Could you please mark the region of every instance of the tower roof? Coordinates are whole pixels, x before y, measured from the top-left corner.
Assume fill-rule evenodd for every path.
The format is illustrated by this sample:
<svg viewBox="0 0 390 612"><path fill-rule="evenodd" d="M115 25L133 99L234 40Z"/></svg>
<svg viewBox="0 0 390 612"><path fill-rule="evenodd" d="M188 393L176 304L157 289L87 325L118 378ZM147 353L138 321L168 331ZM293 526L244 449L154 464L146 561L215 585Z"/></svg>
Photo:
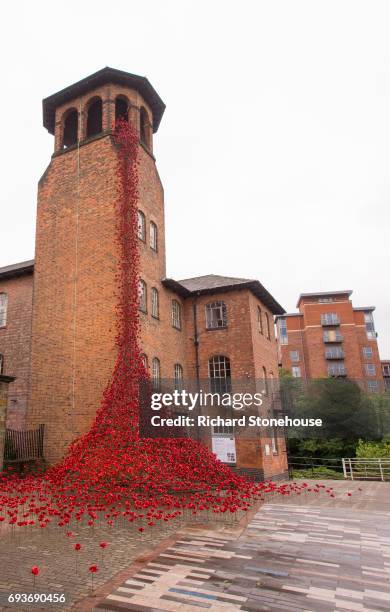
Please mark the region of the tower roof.
<svg viewBox="0 0 390 612"><path fill-rule="evenodd" d="M138 91L149 105L153 114L153 132L156 132L158 128L165 109L165 105L146 77L136 75L109 67L106 67L98 71L46 98L42 101L43 109L43 126L52 134L54 134L55 120L55 111L57 107L75 98L85 94L90 90L108 83L118 84L127 86Z"/></svg>

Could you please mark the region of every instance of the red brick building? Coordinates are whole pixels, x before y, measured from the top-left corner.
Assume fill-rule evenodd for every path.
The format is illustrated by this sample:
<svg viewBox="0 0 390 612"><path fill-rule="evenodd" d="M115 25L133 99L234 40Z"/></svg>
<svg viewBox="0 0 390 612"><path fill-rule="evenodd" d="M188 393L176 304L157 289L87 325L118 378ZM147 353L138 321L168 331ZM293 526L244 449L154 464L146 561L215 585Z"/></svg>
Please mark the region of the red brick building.
<svg viewBox="0 0 390 612"><path fill-rule="evenodd" d="M270 378L278 376L277 344L274 333L273 317L285 311L258 281L215 276L176 281L166 278L164 210L164 196L153 153L153 135L158 129L165 107L161 99L146 78L106 68L43 100L43 125L55 136L54 154L39 183L34 271L32 262L0 269L0 294L3 298L3 326L0 319L0 352L4 357L4 373L18 377L10 386L8 421L29 428L45 423L45 455L49 463L59 459L74 438L87 431L112 373L116 355L115 338L116 275L119 256L115 239L115 204L118 188L116 147L112 138L117 117L129 118L139 129L139 182L140 309L141 334L144 357L153 378ZM287 472L284 442L259 438L250 449L237 447L229 461L238 468L262 476L275 476ZM17 395L20 400L17 417L12 402ZM230 431L225 436L235 437Z"/></svg>
<svg viewBox="0 0 390 612"><path fill-rule="evenodd" d="M293 376L305 379L314 379L329 376L341 376L363 382L366 390L370 392L378 392L384 388L376 334L373 317L374 306L354 307L350 298L352 290L330 292L306 293L300 295L297 305L299 312L279 315L277 321L280 363L283 368L291 372Z"/></svg>

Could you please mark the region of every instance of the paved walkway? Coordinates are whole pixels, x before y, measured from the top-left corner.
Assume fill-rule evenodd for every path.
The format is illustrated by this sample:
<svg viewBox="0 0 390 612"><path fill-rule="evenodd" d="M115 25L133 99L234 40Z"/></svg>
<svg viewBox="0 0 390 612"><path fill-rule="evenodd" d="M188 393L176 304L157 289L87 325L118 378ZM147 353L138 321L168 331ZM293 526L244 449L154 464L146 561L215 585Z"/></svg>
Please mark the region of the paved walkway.
<svg viewBox="0 0 390 612"><path fill-rule="evenodd" d="M130 567L121 584L99 602L86 604L77 609L103 611L131 610L140 612L209 610L215 612L242 610L249 612L261 610L289 610L317 612L338 610L379 611L390 610L390 485L386 483L328 483L335 487L336 498L313 493L302 498L263 505L241 534L226 530L211 531L192 529L182 531L175 541L149 562L135 569Z"/></svg>

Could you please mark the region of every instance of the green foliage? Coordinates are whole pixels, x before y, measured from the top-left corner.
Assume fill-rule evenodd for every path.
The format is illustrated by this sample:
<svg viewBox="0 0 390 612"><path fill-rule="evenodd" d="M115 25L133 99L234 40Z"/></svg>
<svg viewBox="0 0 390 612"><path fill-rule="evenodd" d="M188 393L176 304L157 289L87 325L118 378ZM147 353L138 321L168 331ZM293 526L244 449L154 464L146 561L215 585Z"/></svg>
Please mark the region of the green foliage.
<svg viewBox="0 0 390 612"><path fill-rule="evenodd" d="M298 479L302 478L305 479L314 478L323 479L327 478L332 479L344 479L343 473L324 467L313 467L315 468L310 468L298 470L293 470L292 475L292 479Z"/></svg>
<svg viewBox="0 0 390 612"><path fill-rule="evenodd" d="M370 442L359 440L358 444L356 448L356 458L368 458L372 459L381 458L385 458L390 459L390 441L386 440L381 442Z"/></svg>

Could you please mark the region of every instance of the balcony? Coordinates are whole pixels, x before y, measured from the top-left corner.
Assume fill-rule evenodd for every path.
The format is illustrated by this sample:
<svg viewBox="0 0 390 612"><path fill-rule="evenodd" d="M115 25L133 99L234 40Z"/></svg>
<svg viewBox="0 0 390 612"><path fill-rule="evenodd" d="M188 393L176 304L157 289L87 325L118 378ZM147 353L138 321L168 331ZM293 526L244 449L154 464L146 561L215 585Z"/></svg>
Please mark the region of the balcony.
<svg viewBox="0 0 390 612"><path fill-rule="evenodd" d="M332 365L328 365L328 375L332 377L345 377L347 376L347 372L346 367L342 364L337 364Z"/></svg>
<svg viewBox="0 0 390 612"><path fill-rule="evenodd" d="M324 343L338 343L343 341L343 337L341 333L340 332L335 330L330 330L332 331L324 331L323 334L323 339Z"/></svg>
<svg viewBox="0 0 390 612"><path fill-rule="evenodd" d="M344 359L345 356L342 348L335 348L331 349L326 349L325 354L326 359L330 360L337 359Z"/></svg>
<svg viewBox="0 0 390 612"><path fill-rule="evenodd" d="M326 314L322 314L321 317L321 325L324 326L336 326L340 325L340 320L337 314L332 313L328 313Z"/></svg>

